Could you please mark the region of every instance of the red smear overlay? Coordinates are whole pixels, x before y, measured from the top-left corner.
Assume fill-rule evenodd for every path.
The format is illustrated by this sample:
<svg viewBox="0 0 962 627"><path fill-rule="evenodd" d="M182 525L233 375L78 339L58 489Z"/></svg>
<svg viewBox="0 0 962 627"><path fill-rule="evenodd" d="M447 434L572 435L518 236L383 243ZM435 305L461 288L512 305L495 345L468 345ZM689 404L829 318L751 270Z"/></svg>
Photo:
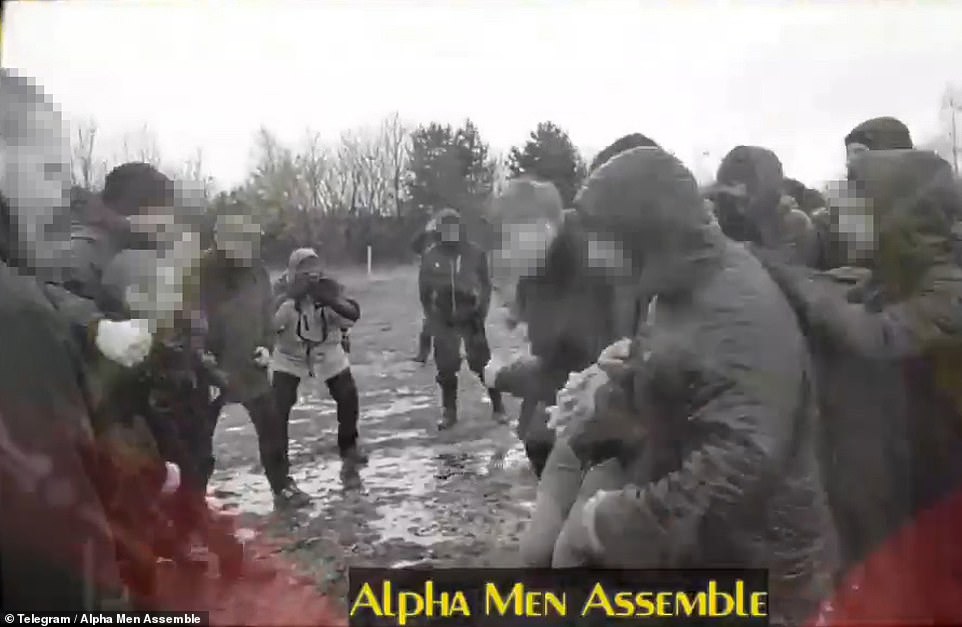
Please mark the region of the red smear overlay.
<svg viewBox="0 0 962 627"><path fill-rule="evenodd" d="M862 625L875 627L921 625L962 625L962 491L916 516L912 523L896 534L868 559L851 572L831 602L831 610L819 624L835 626Z"/></svg>

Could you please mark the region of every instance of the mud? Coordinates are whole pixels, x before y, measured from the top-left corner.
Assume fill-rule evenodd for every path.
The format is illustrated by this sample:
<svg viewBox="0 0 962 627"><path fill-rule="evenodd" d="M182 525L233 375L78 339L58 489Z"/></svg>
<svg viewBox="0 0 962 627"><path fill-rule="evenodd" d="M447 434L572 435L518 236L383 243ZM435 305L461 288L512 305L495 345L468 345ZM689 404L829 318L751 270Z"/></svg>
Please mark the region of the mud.
<svg viewBox="0 0 962 627"><path fill-rule="evenodd" d="M534 502L535 479L511 426L495 424L482 383L463 366L460 376L460 423L448 432L436 431L440 402L432 361L423 366L411 361L421 323L414 268L404 268L370 278L360 274L342 278L362 307L362 319L352 332L352 367L360 390L362 443L371 461L356 473L344 473L335 447L335 407L322 383L308 381L301 385L299 404L293 409L290 429L292 474L300 487L314 498L310 506L292 513L274 513L272 498L258 461L256 435L242 407L226 407L216 434L217 469L211 484L211 502L236 515L239 528L275 539L272 551L285 557L304 578L294 578L324 593L332 603L343 604L348 566L517 566L517 540ZM493 350L515 347L518 337L493 320L487 327ZM517 403L507 400L509 415L516 416Z"/></svg>

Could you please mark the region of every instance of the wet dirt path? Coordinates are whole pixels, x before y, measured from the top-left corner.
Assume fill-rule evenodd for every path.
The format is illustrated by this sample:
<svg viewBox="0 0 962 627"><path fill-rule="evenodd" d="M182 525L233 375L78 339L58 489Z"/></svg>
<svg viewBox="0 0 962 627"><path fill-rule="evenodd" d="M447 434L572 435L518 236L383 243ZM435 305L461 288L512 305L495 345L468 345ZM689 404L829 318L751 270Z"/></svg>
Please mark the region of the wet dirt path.
<svg viewBox="0 0 962 627"><path fill-rule="evenodd" d="M344 601L347 565L386 566L430 565L441 566L517 566L517 540L533 504L535 482L512 426L499 426L490 418L490 406L480 382L464 365L460 375L460 423L448 433L436 431L440 400L432 361L424 366L411 361L421 321L414 268L403 268L369 277L360 274L341 278L362 307L362 319L352 332L352 365L360 393L361 416L359 430L371 462L354 477L342 477L335 442L335 408L324 385L302 384L299 403L292 412L290 431L292 474L301 488L315 498L311 506L294 514L274 514L271 496L259 465L255 431L242 407L228 406L218 426L216 437L217 468L211 484L211 495L223 508L237 512L241 526L261 529L279 541L279 549L331 598ZM487 324L493 350L516 342L500 324ZM509 416L516 417L518 402L506 398Z"/></svg>

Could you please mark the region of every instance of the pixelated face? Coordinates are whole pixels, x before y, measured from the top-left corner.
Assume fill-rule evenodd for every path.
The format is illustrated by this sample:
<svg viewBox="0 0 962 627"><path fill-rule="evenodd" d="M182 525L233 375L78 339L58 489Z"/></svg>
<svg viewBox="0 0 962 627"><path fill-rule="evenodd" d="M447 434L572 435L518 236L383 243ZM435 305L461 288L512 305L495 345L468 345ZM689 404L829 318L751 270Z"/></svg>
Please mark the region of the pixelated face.
<svg viewBox="0 0 962 627"><path fill-rule="evenodd" d="M460 241L461 226L456 222L450 221L445 221L439 224L439 236L441 241L447 243L454 243Z"/></svg>
<svg viewBox="0 0 962 627"><path fill-rule="evenodd" d="M160 207L146 207L135 215L128 217L128 221L133 232L148 236L151 240L162 243L171 243L177 240L183 230L183 226L179 224L173 207L162 206Z"/></svg>
<svg viewBox="0 0 962 627"><path fill-rule="evenodd" d="M636 265L622 243L613 234L603 231L589 231L586 240L586 262L590 271L598 272L611 279L620 282L630 279L634 273Z"/></svg>
<svg viewBox="0 0 962 627"><path fill-rule="evenodd" d="M250 218L242 214L226 214L218 217L214 229L214 238L216 247L229 258L236 262L244 264L251 263L259 257L260 253L261 232L259 226Z"/></svg>
<svg viewBox="0 0 962 627"><path fill-rule="evenodd" d="M863 262L871 258L877 246L877 232L873 209L871 202L859 197L852 186L847 184L840 184L830 188L828 202L834 229L839 240L843 245L848 263Z"/></svg>
<svg viewBox="0 0 962 627"><path fill-rule="evenodd" d="M50 105L22 106L14 107L13 118L5 122L0 142L0 187L11 206L11 217L15 224L17 240L14 253L19 258L36 268L51 267L65 250L69 241L70 226L69 197L70 178L66 131L60 113Z"/></svg>
<svg viewBox="0 0 962 627"><path fill-rule="evenodd" d="M177 265L164 259L159 259L155 267L145 268L133 279L126 289L125 296L128 307L135 316L146 319L157 324L165 324L173 318L175 312L182 308L182 293L181 274Z"/></svg>
<svg viewBox="0 0 962 627"><path fill-rule="evenodd" d="M522 277L534 275L543 268L544 261L548 248L557 235L559 225L554 221L545 218L502 225L499 245L492 253L491 270L493 286L506 306L510 306L515 301L517 284Z"/></svg>

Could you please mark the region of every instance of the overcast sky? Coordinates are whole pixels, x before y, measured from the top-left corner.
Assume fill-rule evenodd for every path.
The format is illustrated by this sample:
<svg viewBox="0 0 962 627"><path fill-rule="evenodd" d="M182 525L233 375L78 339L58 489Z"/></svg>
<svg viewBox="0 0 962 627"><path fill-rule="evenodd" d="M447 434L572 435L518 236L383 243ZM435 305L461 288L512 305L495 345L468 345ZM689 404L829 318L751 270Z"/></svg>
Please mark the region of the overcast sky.
<svg viewBox="0 0 962 627"><path fill-rule="evenodd" d="M394 110L411 122L475 120L484 138L498 151L522 141L537 122L550 119L568 130L574 142L591 154L625 132L642 131L675 153L700 174L715 167L723 154L738 143L768 146L780 156L788 173L813 185L840 173L843 159L842 137L857 122L876 115L895 115L907 123L918 140L939 132L939 101L946 83L962 81L962 2L655 2L498 0L290 2L93 2L74 0L67 2L11 2L4 8L2 64L39 80L72 120L95 116L105 134L119 134L147 122L158 135L165 160L181 160L196 147L203 147L206 167L224 187L241 181L250 164L252 136L262 123L292 143L310 126L332 142L343 129L377 122Z"/></svg>

